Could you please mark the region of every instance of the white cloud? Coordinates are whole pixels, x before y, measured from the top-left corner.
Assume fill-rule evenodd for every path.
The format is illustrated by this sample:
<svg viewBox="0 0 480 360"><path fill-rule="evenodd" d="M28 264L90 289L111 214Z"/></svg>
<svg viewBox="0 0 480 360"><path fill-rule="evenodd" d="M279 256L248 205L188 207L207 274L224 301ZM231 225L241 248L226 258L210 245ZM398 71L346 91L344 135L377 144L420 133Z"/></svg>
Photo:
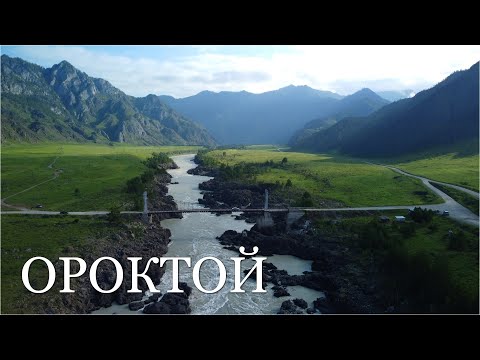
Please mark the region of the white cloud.
<svg viewBox="0 0 480 360"><path fill-rule="evenodd" d="M276 89L290 84L299 85L308 85L314 88L335 91L341 94L349 94L363 87L370 87L375 91L411 89L416 92L437 83L454 71L467 68L480 59L480 46L298 46L274 47L270 55L252 55L252 50L242 54L242 50L225 52L223 47L210 46L192 47L192 55L184 56L167 56L161 59L123 56L110 54L108 48L95 51L79 46L27 46L17 48L17 54L27 60L51 65L65 59L91 76L104 78L128 94L136 96L144 96L150 93L159 94L168 94L178 97L190 96L203 90L220 91L236 91L245 90L256 93Z"/></svg>

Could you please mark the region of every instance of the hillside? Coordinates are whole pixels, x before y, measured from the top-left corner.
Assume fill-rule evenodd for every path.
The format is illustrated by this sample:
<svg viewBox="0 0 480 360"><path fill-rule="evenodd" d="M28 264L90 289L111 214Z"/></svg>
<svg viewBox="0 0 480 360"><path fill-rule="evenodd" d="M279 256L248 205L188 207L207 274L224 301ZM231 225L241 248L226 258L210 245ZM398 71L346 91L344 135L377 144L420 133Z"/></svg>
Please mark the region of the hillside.
<svg viewBox="0 0 480 360"><path fill-rule="evenodd" d="M316 133L333 125L344 118L356 116L367 116L390 102L381 97L371 90L366 88L365 88L351 95L345 97L338 102L329 116L324 117L312 120L305 125L304 128L296 132L289 141L290 146L295 146L302 143L306 139Z"/></svg>
<svg viewBox="0 0 480 360"><path fill-rule="evenodd" d="M383 157L394 156L426 150L431 148L448 147L474 140L478 140L479 126L479 65L477 61L469 70L457 71L435 86L430 89L420 92L412 98L404 99L385 106L371 115L364 117L349 117L342 120L330 127L316 133L297 144L295 148L310 151L330 151L335 150L345 154L364 157Z"/></svg>
<svg viewBox="0 0 480 360"><path fill-rule="evenodd" d="M91 77L65 61L46 69L18 58L12 58L2 54L1 60L2 92L1 114L2 118L2 143L13 142L66 141L84 142L88 141L101 142L121 142L145 145L212 145L216 142L202 126L177 113L152 94L144 98L136 98L125 94L105 80Z"/></svg>
<svg viewBox="0 0 480 360"><path fill-rule="evenodd" d="M204 125L217 141L223 144L250 144L273 143L286 143L293 133L311 119L321 117L331 113L341 96L332 92L315 90L307 86L288 86L278 90L255 94L244 91L238 92L221 92L217 93L205 91L193 96L177 99L170 96L161 96L160 98L178 112Z"/></svg>

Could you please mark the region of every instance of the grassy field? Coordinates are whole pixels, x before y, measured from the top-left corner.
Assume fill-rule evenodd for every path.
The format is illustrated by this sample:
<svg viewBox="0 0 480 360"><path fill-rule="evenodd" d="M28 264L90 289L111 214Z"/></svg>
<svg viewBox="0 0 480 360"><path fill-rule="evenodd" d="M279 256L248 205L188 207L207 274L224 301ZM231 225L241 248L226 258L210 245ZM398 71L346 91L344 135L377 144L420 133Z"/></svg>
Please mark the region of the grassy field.
<svg viewBox="0 0 480 360"><path fill-rule="evenodd" d="M29 208L41 203L44 210L64 210L68 211L107 210L112 206L122 204L125 200L125 194L123 188L127 180L139 175L145 170L145 166L140 162L154 152L165 152L169 154L190 153L196 152L199 148L194 146L174 146L156 147L117 145L113 146L88 144L57 144L21 145L2 146L1 157L2 198L8 198L5 203L19 205ZM34 185L53 178L56 171L59 177L30 190L17 195L17 193Z"/></svg>
<svg viewBox="0 0 480 360"><path fill-rule="evenodd" d="M394 165L399 168L416 175L420 175L435 180L463 186L471 189L477 191L479 190L479 155L458 156L455 152L445 155L433 156L428 158L409 161L400 161Z"/></svg>
<svg viewBox="0 0 480 360"><path fill-rule="evenodd" d="M446 257L448 264L448 270L452 276L452 280L471 296L478 296L479 286L479 269L478 228L458 223L447 218L439 216L434 216L432 222L427 224L415 224L415 234L404 239L404 244L410 254L415 254L421 252L425 252L433 258ZM351 232L352 226L366 224L372 221L377 221L380 212L367 216L359 216L348 218L341 220L340 225L332 225L331 221L327 219L316 220L316 227L331 234L337 234L345 228L347 232ZM455 250L449 249L449 245L448 234L450 230L454 232L463 231L464 237L468 245L464 250ZM388 232L393 236L403 237L391 222L383 225ZM394 215L407 215L407 211L385 211L380 214L389 216L391 220Z"/></svg>
<svg viewBox="0 0 480 360"><path fill-rule="evenodd" d="M285 185L289 178L292 183L292 188L284 188L282 196L288 197L288 195L301 196L306 190L310 193L315 204L321 204L323 200L339 201L349 207L362 206L403 205L434 203L442 203L440 199L421 185L420 181L412 178L400 175L388 169L341 157L325 155L277 151L279 150L232 150L217 150L207 153L207 157L221 164L234 165L242 162L251 163L264 163L271 160L276 163L280 163L285 156L288 162L281 166L271 168L257 176L257 182L277 183Z"/></svg>
<svg viewBox="0 0 480 360"><path fill-rule="evenodd" d="M12 313L23 312L30 313L45 312L43 308L35 309L35 305L42 295L30 293L24 286L21 280L21 271L24 264L28 259L34 256L42 256L48 258L54 263L60 254L68 254L68 256L78 256L76 250L93 239L110 234L113 228L102 218L72 217L52 217L10 215L2 216L1 237L2 242L1 255L2 259L1 268L1 313ZM46 267L42 266L37 262L32 265L30 276L32 286L39 289L45 287L48 276Z"/></svg>

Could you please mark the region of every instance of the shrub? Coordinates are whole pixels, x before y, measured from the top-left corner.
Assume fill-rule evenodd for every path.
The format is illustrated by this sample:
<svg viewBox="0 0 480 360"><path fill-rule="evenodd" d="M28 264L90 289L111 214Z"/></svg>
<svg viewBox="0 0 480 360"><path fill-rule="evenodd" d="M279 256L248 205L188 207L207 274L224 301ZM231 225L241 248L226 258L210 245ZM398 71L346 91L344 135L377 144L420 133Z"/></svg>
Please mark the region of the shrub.
<svg viewBox="0 0 480 360"><path fill-rule="evenodd" d="M360 233L359 242L359 246L363 249L388 249L391 245L390 236L385 227L378 223L378 222L374 220L362 226Z"/></svg>
<svg viewBox="0 0 480 360"><path fill-rule="evenodd" d="M107 221L112 224L120 224L122 219L121 218L120 208L118 207L112 207L107 215Z"/></svg>
<svg viewBox="0 0 480 360"><path fill-rule="evenodd" d="M141 177L137 176L137 177L131 179L127 181L127 192L133 194L140 194L144 191L145 187L142 181Z"/></svg>
<svg viewBox="0 0 480 360"><path fill-rule="evenodd" d="M404 223L406 224L402 224L399 228L400 233L402 234L404 238L407 238L413 236L415 233L415 225L412 223Z"/></svg>
<svg viewBox="0 0 480 360"><path fill-rule="evenodd" d="M450 250L459 251L463 251L467 250L469 243L467 238L462 230L461 230L454 232L447 235L449 239L448 244L448 249Z"/></svg>
<svg viewBox="0 0 480 360"><path fill-rule="evenodd" d="M409 215L412 220L418 223L428 223L432 221L434 213L432 210L427 209L423 209L419 207L415 207L413 211L411 211Z"/></svg>

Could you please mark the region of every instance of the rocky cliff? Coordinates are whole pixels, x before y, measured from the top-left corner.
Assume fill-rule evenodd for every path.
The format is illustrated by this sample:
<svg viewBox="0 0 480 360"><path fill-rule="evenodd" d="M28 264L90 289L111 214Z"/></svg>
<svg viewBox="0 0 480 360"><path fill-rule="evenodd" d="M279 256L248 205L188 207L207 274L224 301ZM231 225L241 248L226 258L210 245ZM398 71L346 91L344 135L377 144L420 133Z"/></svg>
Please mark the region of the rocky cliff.
<svg viewBox="0 0 480 360"><path fill-rule="evenodd" d="M47 141L110 142L122 142L143 145L212 145L216 142L202 126L177 113L164 103L156 95L150 95L144 98L136 98L125 94L105 80L91 77L65 61L46 69L18 58L12 58L2 54L1 60L2 94L1 114L2 118L2 142L22 141L29 142Z"/></svg>

